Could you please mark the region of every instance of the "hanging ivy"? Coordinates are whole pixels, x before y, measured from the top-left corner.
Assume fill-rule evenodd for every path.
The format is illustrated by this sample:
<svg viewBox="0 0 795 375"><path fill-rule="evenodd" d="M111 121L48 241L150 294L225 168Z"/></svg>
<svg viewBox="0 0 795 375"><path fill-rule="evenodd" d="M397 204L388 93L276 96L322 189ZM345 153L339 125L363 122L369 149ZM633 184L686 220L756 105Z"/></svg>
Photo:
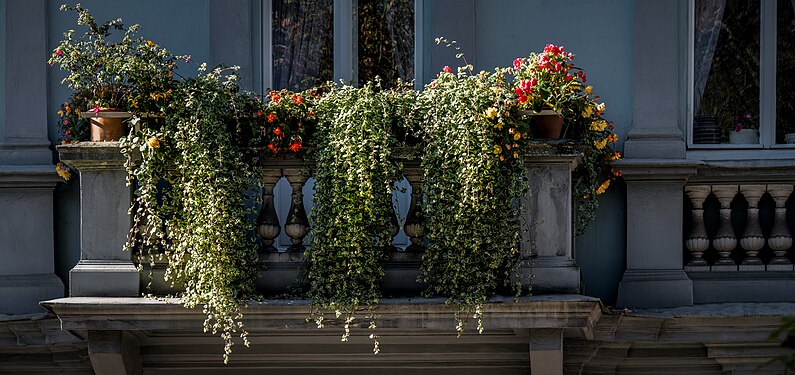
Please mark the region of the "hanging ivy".
<svg viewBox="0 0 795 375"><path fill-rule="evenodd" d="M481 305L504 285L508 284L519 255L518 205L515 200L526 192L524 159L521 146L527 138L524 124L517 122L513 95L501 73L468 75L463 67L457 75L445 70L419 95L418 108L422 115L421 121L424 143L422 165L424 172L424 191L428 203L425 210L428 244L423 260L423 280L430 284L425 294L429 296L448 296L448 302L459 304L463 314L476 317L479 331L483 330ZM462 333L465 318L457 314L457 332Z"/></svg>
<svg viewBox="0 0 795 375"><path fill-rule="evenodd" d="M382 91L377 83L370 82L359 88L348 86L332 86L317 104L318 125L315 137L317 149L314 155L316 163L314 174L316 178L314 204L311 214L313 233L311 245L307 251L309 294L317 308L336 310L338 318L344 317L345 331L341 340L346 341L349 334L349 325L356 318L355 313L360 306L373 306L381 296L380 284L391 247L392 237L390 233L394 215L392 197L395 181L401 178L401 165L392 156L398 142L394 135L395 113L402 107L394 98L411 98L407 96L392 95L395 91ZM319 327L323 325L323 315L318 312L315 317ZM377 339L374 335L375 344L374 351L379 352ZM371 329L376 327L371 318Z"/></svg>
<svg viewBox="0 0 795 375"><path fill-rule="evenodd" d="M127 139L122 141L123 152L128 155L128 169L131 183L137 183L132 211L134 220L127 248L155 257L160 252L168 261L165 279L185 288L180 296L182 304L189 308L201 306L207 317L203 328L215 334L219 332L225 343L223 360L228 362L234 335L239 335L248 346L247 334L242 323L241 305L253 295L256 272L256 252L249 232L253 226L244 202L255 198L246 194L259 172L256 166L256 155L249 142L254 139L252 115L249 110L258 103L248 95L240 93L235 75L220 69L205 74L203 65L198 76L180 83L162 120L153 122L138 118L142 126Z"/></svg>

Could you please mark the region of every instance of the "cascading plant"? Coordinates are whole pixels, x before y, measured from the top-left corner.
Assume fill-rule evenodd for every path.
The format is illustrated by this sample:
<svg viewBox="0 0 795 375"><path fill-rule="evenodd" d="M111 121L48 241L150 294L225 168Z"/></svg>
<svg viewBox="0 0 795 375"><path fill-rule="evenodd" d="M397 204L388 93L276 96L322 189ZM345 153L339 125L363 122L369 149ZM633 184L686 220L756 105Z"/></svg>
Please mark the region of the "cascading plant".
<svg viewBox="0 0 795 375"><path fill-rule="evenodd" d="M477 318L477 330L482 333L482 305L503 287L508 287L519 258L519 215L517 198L523 196L527 187L522 149L527 137L526 124L518 121L516 99L502 72L469 75L470 67L459 68L458 75L447 68L426 87L417 100L423 144L424 191L427 202L425 213L428 243L423 259L423 280L429 284L425 296L448 296L448 303L459 304L456 329L461 335L467 316Z"/></svg>
<svg viewBox="0 0 795 375"><path fill-rule="evenodd" d="M369 306L370 329L375 330L376 326L372 308L381 296L380 283L384 273L383 265L388 259L392 240L391 229L394 215L392 197L395 181L401 178L401 164L393 158L393 152L399 144L394 135L395 126L399 126L395 116L414 95L406 95L403 87L383 91L377 82L369 82L360 88L332 85L317 103L318 124L315 139L317 147L313 155L316 164L314 175L316 179L314 205L311 214L313 233L311 246L306 250L308 294L313 300L313 316L319 328L323 326L324 314L320 311L328 309L336 312L336 318L343 318L344 330L342 341L347 341L357 311L362 306ZM373 331L374 353L380 352L377 335Z"/></svg>
<svg viewBox="0 0 795 375"><path fill-rule="evenodd" d="M205 314L204 329L215 334L219 332L224 341L224 362L228 361L235 333L248 345L247 333L242 324L242 305L253 296L257 268L255 247L250 232L254 227L244 203L257 197L247 195L259 172L256 167L257 149L252 147L257 126L250 108L258 103L252 96L239 91L236 75L219 68L207 73L203 64L197 77L181 81L173 92L169 107L163 111L165 116L158 126L143 126L121 141L123 151L128 157L129 182L136 186L132 209L133 223L126 248L150 256L150 262L161 256L168 260L165 279L185 288L180 295L182 304L189 308L201 306Z"/></svg>

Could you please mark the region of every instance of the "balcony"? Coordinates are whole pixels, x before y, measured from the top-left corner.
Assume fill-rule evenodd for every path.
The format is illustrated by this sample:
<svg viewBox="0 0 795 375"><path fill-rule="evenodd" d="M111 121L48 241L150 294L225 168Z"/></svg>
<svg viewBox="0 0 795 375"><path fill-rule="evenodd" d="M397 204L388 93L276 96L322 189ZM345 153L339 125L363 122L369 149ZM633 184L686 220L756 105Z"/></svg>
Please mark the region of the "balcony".
<svg viewBox="0 0 795 375"><path fill-rule="evenodd" d="M61 160L79 170L81 175L81 260L70 273L70 296L137 296L143 290L157 295L176 291L161 278L165 264L157 263L151 269L146 263L144 272L139 274L134 263L140 257L123 252L122 248L129 230L129 218L126 212L130 203L130 190L125 183L124 157L120 154L118 143L84 143L58 146ZM531 190L522 201L522 277L529 280L533 274L530 286L534 294L580 293L580 272L573 259L572 200L572 172L579 160L579 149L569 144L538 143L526 161ZM304 187L310 177L313 165L302 159L268 159L262 165L262 201L255 228L263 243L258 253L260 268L257 284L259 292L266 296L285 296L300 286L300 271L311 230L305 205ZM422 208L422 195L418 193L422 175L418 159L411 157L411 150L402 150L399 157L404 166L404 176L410 186L409 210L401 226L410 241L408 246L393 246L382 285L384 296L418 296L425 288L417 279L424 249L424 242L419 212ZM290 187L290 206L285 217L279 217L275 209L274 188L283 178ZM273 246L281 232L289 237L290 246ZM400 224L396 215L392 230L393 236L398 234Z"/></svg>

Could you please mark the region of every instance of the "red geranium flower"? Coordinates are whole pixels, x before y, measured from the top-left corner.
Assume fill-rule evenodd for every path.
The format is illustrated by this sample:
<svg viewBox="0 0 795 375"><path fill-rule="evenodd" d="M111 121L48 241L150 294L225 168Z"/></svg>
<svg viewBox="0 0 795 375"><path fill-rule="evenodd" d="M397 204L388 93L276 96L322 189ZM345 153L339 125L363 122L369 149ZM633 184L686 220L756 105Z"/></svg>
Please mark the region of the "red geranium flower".
<svg viewBox="0 0 795 375"><path fill-rule="evenodd" d="M271 112L272 113L269 113L267 117L267 121L270 123L273 123L276 119L276 114Z"/></svg>

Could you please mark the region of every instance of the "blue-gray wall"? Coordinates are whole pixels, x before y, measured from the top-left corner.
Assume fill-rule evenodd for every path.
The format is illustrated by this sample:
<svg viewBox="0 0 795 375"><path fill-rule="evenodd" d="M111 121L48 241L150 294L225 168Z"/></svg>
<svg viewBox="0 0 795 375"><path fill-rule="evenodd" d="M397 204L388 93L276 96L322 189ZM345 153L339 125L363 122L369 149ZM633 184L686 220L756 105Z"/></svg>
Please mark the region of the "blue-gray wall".
<svg viewBox="0 0 795 375"><path fill-rule="evenodd" d="M189 64L180 63L179 72L184 75L194 75L199 65L209 60L209 0L148 0L124 1L80 0L81 4L92 12L99 23L121 17L127 25L140 24L142 28L139 34L156 42L176 54L188 54L193 55ZM79 182L76 177L67 184L60 184L55 193L55 244L56 272L64 281L68 283L68 271L79 261ZM62 1L48 1L48 47L50 51L58 45L65 31L73 29L82 34L82 26L77 25L75 13L58 11ZM59 82L66 74L55 67L51 67L49 81L49 135L53 143L58 143L60 136L57 125L58 118L56 113L61 103L65 101L72 92ZM0 1L3 7L6 2Z"/></svg>
<svg viewBox="0 0 795 375"><path fill-rule="evenodd" d="M0 1L0 103L1 103L5 103L5 77L6 71L5 67L6 63L6 47L5 43L6 37L5 38L6 28L6 5L5 1ZM0 107L0 138L2 138L4 130L5 114L5 105L3 104Z"/></svg>

